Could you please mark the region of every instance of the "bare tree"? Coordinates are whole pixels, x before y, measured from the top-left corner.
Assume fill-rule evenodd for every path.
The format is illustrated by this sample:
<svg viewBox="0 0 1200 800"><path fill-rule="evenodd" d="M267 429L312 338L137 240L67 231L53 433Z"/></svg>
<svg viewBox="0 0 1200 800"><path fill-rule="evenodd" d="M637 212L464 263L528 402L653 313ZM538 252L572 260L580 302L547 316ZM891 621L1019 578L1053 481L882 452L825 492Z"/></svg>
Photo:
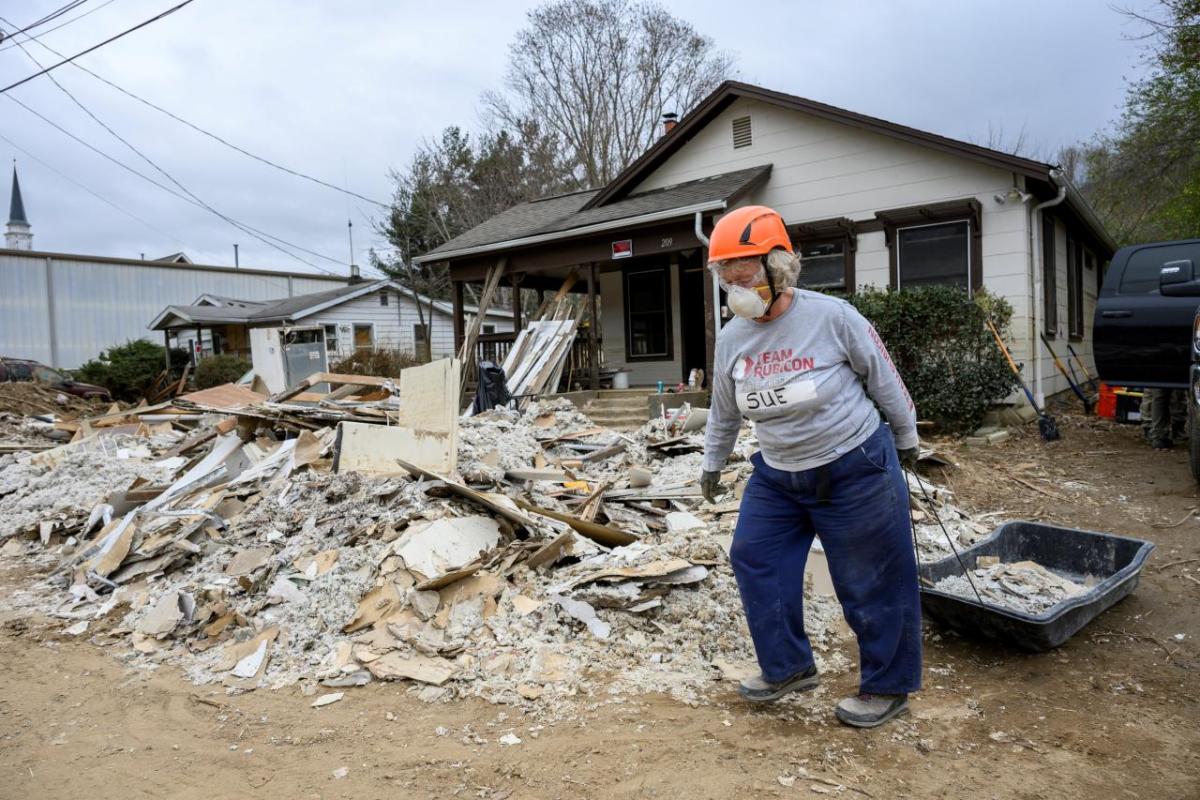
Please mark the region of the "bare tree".
<svg viewBox="0 0 1200 800"><path fill-rule="evenodd" d="M715 49L713 41L653 2L634 3L627 0L557 0L530 11L527 25L510 47L505 93L489 92L483 96L484 112L503 127L512 128L536 118L559 140L563 157L576 166L578 182L590 188L604 185L648 148L659 133L659 120L664 112L684 113L735 72L733 56Z"/></svg>

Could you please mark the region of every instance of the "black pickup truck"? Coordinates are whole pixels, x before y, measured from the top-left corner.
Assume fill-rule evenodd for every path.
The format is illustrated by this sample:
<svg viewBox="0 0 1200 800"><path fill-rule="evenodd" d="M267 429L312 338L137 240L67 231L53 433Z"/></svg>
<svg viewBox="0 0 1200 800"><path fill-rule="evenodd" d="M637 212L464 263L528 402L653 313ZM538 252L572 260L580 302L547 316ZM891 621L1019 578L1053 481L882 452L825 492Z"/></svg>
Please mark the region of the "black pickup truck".
<svg viewBox="0 0 1200 800"><path fill-rule="evenodd" d="M1108 384L1152 388L1181 388L1189 390L1189 413L1190 461L1193 474L1200 482L1200 379L1200 320L1196 314L1200 301L1200 239L1134 245L1120 249L1112 259L1098 297L1093 324L1094 359L1101 379Z"/></svg>

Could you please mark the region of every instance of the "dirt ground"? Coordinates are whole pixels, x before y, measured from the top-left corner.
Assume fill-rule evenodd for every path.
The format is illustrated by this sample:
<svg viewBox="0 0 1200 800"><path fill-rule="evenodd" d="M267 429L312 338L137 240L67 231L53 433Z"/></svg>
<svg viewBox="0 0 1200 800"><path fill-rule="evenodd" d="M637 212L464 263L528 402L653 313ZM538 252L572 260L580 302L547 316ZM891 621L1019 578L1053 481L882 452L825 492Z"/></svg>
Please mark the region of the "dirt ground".
<svg viewBox="0 0 1200 800"><path fill-rule="evenodd" d="M0 798L327 798L414 797L545 798L797 796L832 795L873 798L1200 798L1200 518L1191 515L1200 505L1183 450L1155 454L1140 441L1138 428L1059 416L1065 439L1043 444L1031 429L991 449L946 448L962 468L930 473L974 509L1151 539L1158 544L1136 592L1055 651L1037 655L963 639L927 623L925 689L913 698L911 715L874 731L840 727L830 711L835 700L855 689L853 675L836 676L815 693L761 710L740 703L731 685L715 685L709 703L691 707L661 696L580 696L574 718L557 722L482 701L423 704L398 683L347 690L345 700L317 710L296 689L228 696L220 687L195 687L169 667L150 673L129 670L105 651L62 635L57 621L7 617L0 628L0 667L7 687L0 694ZM0 591L32 579L22 568L2 562ZM499 742L509 732L520 738L519 745Z"/></svg>

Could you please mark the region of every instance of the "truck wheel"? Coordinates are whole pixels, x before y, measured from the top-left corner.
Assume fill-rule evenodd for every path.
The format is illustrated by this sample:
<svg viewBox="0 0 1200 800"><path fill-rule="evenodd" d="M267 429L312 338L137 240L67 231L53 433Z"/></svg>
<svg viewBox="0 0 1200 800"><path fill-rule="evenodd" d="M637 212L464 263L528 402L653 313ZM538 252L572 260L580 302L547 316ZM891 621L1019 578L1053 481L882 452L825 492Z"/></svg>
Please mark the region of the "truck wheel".
<svg viewBox="0 0 1200 800"><path fill-rule="evenodd" d="M1193 397L1188 397L1188 436L1189 466L1194 479L1200 483L1200 415L1197 411L1196 402ZM1188 389L1190 395L1192 390Z"/></svg>

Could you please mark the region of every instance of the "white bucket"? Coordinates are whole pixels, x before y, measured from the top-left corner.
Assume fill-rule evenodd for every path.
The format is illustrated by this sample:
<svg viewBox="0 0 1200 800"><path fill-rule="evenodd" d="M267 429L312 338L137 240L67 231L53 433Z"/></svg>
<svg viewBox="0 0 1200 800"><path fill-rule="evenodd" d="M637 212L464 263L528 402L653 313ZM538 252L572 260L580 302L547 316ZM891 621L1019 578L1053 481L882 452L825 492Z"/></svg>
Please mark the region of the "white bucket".
<svg viewBox="0 0 1200 800"><path fill-rule="evenodd" d="M613 375L613 389L629 389L629 374L627 370L618 370Z"/></svg>

